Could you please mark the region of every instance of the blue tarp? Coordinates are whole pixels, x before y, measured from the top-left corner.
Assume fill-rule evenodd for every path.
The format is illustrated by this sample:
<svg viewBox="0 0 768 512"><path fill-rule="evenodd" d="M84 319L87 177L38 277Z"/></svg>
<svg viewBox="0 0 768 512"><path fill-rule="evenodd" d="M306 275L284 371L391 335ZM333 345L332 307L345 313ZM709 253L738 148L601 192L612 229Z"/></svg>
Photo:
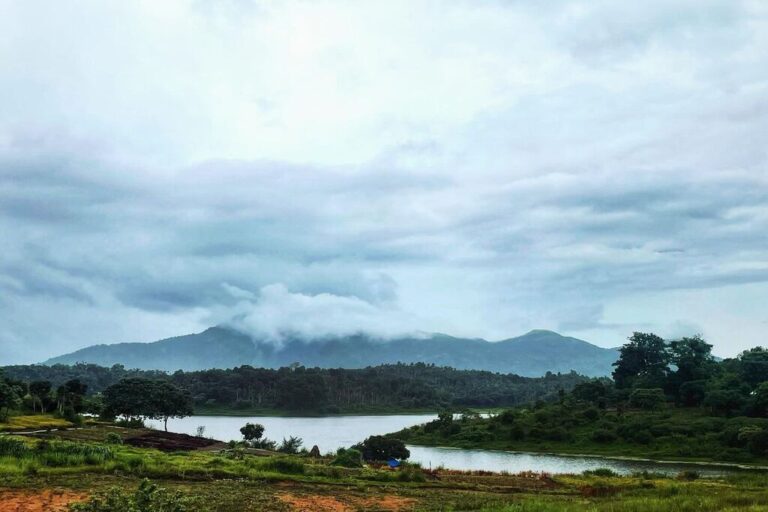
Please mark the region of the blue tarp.
<svg viewBox="0 0 768 512"><path fill-rule="evenodd" d="M388 464L390 468L394 468L399 467L400 463L397 459L391 458L388 460Z"/></svg>

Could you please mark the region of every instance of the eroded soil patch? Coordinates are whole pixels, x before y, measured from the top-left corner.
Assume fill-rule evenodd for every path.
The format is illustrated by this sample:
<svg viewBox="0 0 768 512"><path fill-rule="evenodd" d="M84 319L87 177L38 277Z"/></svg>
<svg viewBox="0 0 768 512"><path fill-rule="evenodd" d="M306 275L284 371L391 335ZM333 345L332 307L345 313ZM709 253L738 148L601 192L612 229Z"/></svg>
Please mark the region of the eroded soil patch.
<svg viewBox="0 0 768 512"><path fill-rule="evenodd" d="M66 511L69 504L85 500L87 495L70 491L46 489L38 491L18 490L0 489L0 512L62 512Z"/></svg>

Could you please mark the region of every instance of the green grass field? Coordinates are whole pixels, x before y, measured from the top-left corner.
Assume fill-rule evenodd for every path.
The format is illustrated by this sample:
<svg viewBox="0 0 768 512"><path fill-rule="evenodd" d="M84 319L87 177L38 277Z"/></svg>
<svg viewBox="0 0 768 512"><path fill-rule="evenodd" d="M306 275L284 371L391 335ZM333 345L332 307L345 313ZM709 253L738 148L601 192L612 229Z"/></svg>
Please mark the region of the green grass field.
<svg viewBox="0 0 768 512"><path fill-rule="evenodd" d="M32 503L54 490L80 500L114 486L128 490L135 489L145 477L167 488L180 491L195 501L195 510L215 512L262 511L340 511L397 510L442 511L476 510L485 511L689 511L768 510L768 473L751 473L717 479L695 479L696 475L674 478L655 475L616 476L609 473L551 476L532 473L515 475L476 472L438 471L434 475L412 466L399 471L371 468L343 468L330 465L328 459L297 456L256 457L234 451L222 452L201 450L167 452L115 443L115 434L124 439L145 434L146 430L120 429L106 425L93 425L80 430L56 431L38 436L0 435L0 512L5 512L2 502Z"/></svg>

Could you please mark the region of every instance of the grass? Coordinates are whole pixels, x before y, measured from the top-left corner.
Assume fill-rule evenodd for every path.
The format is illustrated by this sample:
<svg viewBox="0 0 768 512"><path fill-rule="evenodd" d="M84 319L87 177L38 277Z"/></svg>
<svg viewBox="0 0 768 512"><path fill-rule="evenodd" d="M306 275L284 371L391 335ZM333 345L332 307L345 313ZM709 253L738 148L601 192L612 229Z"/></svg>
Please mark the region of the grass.
<svg viewBox="0 0 768 512"><path fill-rule="evenodd" d="M514 475L473 472L443 471L433 475L414 466L398 471L370 468L341 468L329 465L330 460L294 456L258 457L245 455L241 452L182 451L169 453L126 445L109 445L104 442L109 433L118 430L127 438L146 431L114 428L106 425L93 425L82 430L56 431L38 436L0 436L0 503L4 487L33 494L52 488L91 493L116 486L128 491L135 490L142 478L148 478L171 490L183 492L200 504L199 511L220 512L315 510L384 510L387 503L388 510L519 512L577 511L592 512L647 511L696 512L750 510L766 510L768 506L768 474L756 473L713 479L679 479L656 475L618 476L606 471L594 471L588 474L551 476L532 473Z"/></svg>
<svg viewBox="0 0 768 512"><path fill-rule="evenodd" d="M64 419L55 417L49 414L41 414L37 415L31 415L11 416L4 422L0 422L0 432L27 431L63 428L73 427L72 423Z"/></svg>

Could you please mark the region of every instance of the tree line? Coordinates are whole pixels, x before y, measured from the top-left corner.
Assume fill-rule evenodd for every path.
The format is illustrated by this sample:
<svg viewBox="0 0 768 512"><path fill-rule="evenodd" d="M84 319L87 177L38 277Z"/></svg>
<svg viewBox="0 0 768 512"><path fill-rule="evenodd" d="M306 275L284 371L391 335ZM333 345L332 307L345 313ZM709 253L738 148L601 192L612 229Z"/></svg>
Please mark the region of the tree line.
<svg viewBox="0 0 768 512"><path fill-rule="evenodd" d="M566 374L547 374L539 379L483 371L461 370L421 363L384 365L359 369L324 369L299 366L271 369L243 366L231 369L216 369L168 374L160 371L129 370L120 365L107 368L89 364L43 366L39 365L8 366L4 368L6 376L17 381L31 409L32 383L48 382L54 388L75 380L87 388L87 403L96 402L107 388L127 379L144 379L168 382L185 391L196 408L271 409L332 413L371 409L440 409L450 407L490 407L511 406L538 400L556 399L559 390L569 390L588 379L573 372ZM47 401L42 406L51 407Z"/></svg>
<svg viewBox="0 0 768 512"><path fill-rule="evenodd" d="M721 360L712 356L712 346L700 336L685 337L677 340L665 340L653 333L635 332L621 348L611 377L592 379L576 384L570 393L563 391L556 401L535 402L507 410L491 418L464 415L457 421L453 414L443 413L435 421L398 432L395 436L408 442L450 446L524 450L553 450L655 457L684 457L731 461L764 460L768 455L768 349L758 346L742 352L735 357Z"/></svg>

